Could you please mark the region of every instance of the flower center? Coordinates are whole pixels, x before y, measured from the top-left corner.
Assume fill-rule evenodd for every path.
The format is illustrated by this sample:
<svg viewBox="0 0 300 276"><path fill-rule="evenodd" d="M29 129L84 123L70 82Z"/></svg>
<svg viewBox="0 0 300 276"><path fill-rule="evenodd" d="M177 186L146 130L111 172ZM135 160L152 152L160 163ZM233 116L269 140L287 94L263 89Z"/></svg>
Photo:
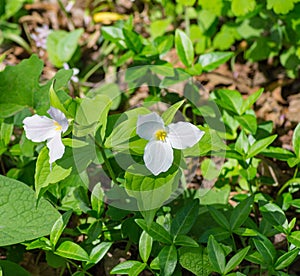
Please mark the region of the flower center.
<svg viewBox="0 0 300 276"><path fill-rule="evenodd" d="M156 139L164 142L167 136L167 132L164 130L157 130L155 133L155 137Z"/></svg>
<svg viewBox="0 0 300 276"><path fill-rule="evenodd" d="M61 131L62 129L62 127L58 122L54 121L54 125L56 126L55 131Z"/></svg>

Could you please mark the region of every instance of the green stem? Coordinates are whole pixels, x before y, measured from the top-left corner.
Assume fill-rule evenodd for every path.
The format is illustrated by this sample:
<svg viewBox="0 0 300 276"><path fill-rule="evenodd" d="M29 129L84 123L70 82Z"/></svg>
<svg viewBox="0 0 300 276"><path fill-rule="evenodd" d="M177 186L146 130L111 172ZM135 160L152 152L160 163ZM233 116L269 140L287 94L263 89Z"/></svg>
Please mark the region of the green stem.
<svg viewBox="0 0 300 276"><path fill-rule="evenodd" d="M118 184L118 182L116 178L115 174L107 157L105 151L104 147L101 145L103 145L103 141L101 139L101 135L99 135L100 143L91 135L88 136L94 141L94 142L98 148L99 149L104 161L106 167L112 180L115 184Z"/></svg>

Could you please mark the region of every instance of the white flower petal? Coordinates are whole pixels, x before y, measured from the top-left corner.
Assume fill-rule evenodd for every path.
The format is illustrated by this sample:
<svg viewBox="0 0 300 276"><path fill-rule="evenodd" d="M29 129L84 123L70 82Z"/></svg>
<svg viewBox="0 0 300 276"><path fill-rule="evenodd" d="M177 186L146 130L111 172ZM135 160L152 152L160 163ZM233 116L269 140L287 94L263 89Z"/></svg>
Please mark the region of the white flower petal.
<svg viewBox="0 0 300 276"><path fill-rule="evenodd" d="M55 107L50 107L50 109L46 112L58 123L62 126L62 132L65 132L68 128L68 121L64 113L58 109L54 108Z"/></svg>
<svg viewBox="0 0 300 276"><path fill-rule="evenodd" d="M164 142L155 140L152 140L146 145L144 155L144 161L146 166L154 175L158 175L162 172L166 172L171 166L173 162L173 150L170 143L167 141Z"/></svg>
<svg viewBox="0 0 300 276"><path fill-rule="evenodd" d="M53 138L48 140L47 142L47 146L49 150L49 158L50 156L49 162L50 164L61 158L63 155L65 150L65 146L63 145L60 133L57 132L57 133Z"/></svg>
<svg viewBox="0 0 300 276"><path fill-rule="evenodd" d="M153 137L156 131L160 129L165 129L163 119L154 112L146 115L139 115L137 122L137 127L136 132L140 137L150 141Z"/></svg>
<svg viewBox="0 0 300 276"><path fill-rule="evenodd" d="M180 149L184 149L188 147L192 147L194 145L201 139L204 134L204 132L200 130L194 125L190 123L186 122L176 122L178 123L173 123L167 126L169 131L167 136L173 148Z"/></svg>
<svg viewBox="0 0 300 276"><path fill-rule="evenodd" d="M26 133L26 137L34 142L41 142L52 138L56 135L57 131L56 132L56 127L53 120L45 116L33 115L33 116L25 118L23 121L24 127Z"/></svg>

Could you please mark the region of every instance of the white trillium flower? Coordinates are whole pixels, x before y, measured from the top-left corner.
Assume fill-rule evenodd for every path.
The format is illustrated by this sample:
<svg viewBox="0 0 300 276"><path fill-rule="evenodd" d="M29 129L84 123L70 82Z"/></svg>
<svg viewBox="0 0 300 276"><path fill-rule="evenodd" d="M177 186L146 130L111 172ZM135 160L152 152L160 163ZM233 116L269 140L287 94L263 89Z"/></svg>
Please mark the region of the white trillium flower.
<svg viewBox="0 0 300 276"><path fill-rule="evenodd" d="M40 142L47 141L47 146L49 150L49 163L51 164L62 157L65 151L65 147L62 142L61 134L65 132L68 128L68 121L64 113L53 107L49 107L51 108L47 111L52 119L45 116L34 115L23 120L24 128L26 133L26 137L34 142Z"/></svg>
<svg viewBox="0 0 300 276"><path fill-rule="evenodd" d="M136 132L140 137L149 141L146 145L143 158L146 166L155 176L162 172L166 172L171 166L174 158L173 153L173 148L182 150L193 146L201 139L204 134L205 133L192 124L187 122L182 122L172 123L165 127L163 119L154 112L146 115L139 115L137 122L137 128Z"/></svg>

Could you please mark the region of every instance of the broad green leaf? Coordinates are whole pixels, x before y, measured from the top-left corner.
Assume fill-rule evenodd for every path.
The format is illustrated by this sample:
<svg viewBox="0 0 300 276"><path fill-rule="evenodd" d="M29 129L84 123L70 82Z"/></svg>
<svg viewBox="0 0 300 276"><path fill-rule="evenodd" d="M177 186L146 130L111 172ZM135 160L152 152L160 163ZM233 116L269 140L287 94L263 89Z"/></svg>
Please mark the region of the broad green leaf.
<svg viewBox="0 0 300 276"><path fill-rule="evenodd" d="M128 144L130 139L136 135L135 128L136 130L137 120L139 115L145 115L150 113L150 111L144 107L140 107L123 113L117 123L114 125L113 130L110 135L106 140L105 143L105 147L110 148L118 149L118 146L121 146L123 143L126 147L127 145L127 151L129 148Z"/></svg>
<svg viewBox="0 0 300 276"><path fill-rule="evenodd" d="M130 269L128 275L132 276L136 276L140 275L141 272L146 268L147 264L145 263L137 263L133 265Z"/></svg>
<svg viewBox="0 0 300 276"><path fill-rule="evenodd" d="M87 96L93 98L97 95L105 95L110 98L110 99L112 102L110 109L112 110L116 110L119 106L121 102L121 93L120 89L118 85L114 83L107 83L89 91L87 94Z"/></svg>
<svg viewBox="0 0 300 276"><path fill-rule="evenodd" d="M243 103L243 99L241 95L238 91L234 90L224 89L219 89L214 92L217 99L216 101L218 105L219 105L226 110L230 111L238 115L241 115L241 108Z"/></svg>
<svg viewBox="0 0 300 276"><path fill-rule="evenodd" d="M67 117L69 115L67 111L61 102L55 91L54 86L54 81L53 81L50 88L49 93L50 102L50 106L54 107L58 109L64 113Z"/></svg>
<svg viewBox="0 0 300 276"><path fill-rule="evenodd" d="M228 273L241 263L247 254L250 248L250 246L247 247L241 250L232 257L231 258L226 265L224 274L225 273L226 274Z"/></svg>
<svg viewBox="0 0 300 276"><path fill-rule="evenodd" d="M249 254L244 258L248 261L252 263L258 264L262 266L265 266L266 265L265 261L262 256L258 251L255 251L250 254Z"/></svg>
<svg viewBox="0 0 300 276"><path fill-rule="evenodd" d="M137 33L133 31L129 30L125 28L123 29L123 33L125 40L125 42L129 50L131 50L137 54L139 54L142 50L143 46L141 36Z"/></svg>
<svg viewBox="0 0 300 276"><path fill-rule="evenodd" d="M211 274L212 270L211 266L209 262L208 256L205 250L201 245L199 248L188 247L184 247L180 248L178 252L179 256L179 262L182 267L188 270L197 276L208 276Z"/></svg>
<svg viewBox="0 0 300 276"><path fill-rule="evenodd" d="M216 209L212 206L207 206L208 210L210 214L213 218L219 225L227 230L230 230L230 225L228 220L224 215L223 213Z"/></svg>
<svg viewBox="0 0 300 276"><path fill-rule="evenodd" d="M153 239L163 243L170 244L172 244L172 238L167 230L164 228L159 224L155 222L152 222L148 227L146 221L142 219L135 219L136 223L146 232L150 235Z"/></svg>
<svg viewBox="0 0 300 276"><path fill-rule="evenodd" d="M188 247L199 247L199 244L192 238L186 235L179 235L175 237L174 244L176 245Z"/></svg>
<svg viewBox="0 0 300 276"><path fill-rule="evenodd" d="M258 154L262 151L264 150L276 139L277 135L274 135L270 136L260 140L254 142L250 147L246 159L251 158Z"/></svg>
<svg viewBox="0 0 300 276"><path fill-rule="evenodd" d="M125 274L129 274L130 269L134 266L137 265L142 264L141 262L130 260L131 261L126 261L119 264L113 268L110 272L110 274L119 274L123 275Z"/></svg>
<svg viewBox="0 0 300 276"><path fill-rule="evenodd" d="M94 247L93 248L90 254L90 263L97 264L100 260L104 259L103 258L106 254L110 248L112 244L111 242L101 242L101 243L97 245Z"/></svg>
<svg viewBox="0 0 300 276"><path fill-rule="evenodd" d="M32 274L27 271L21 266L17 264L14 262L7 260L0 260L0 275L7 276L11 275L18 276L31 276Z"/></svg>
<svg viewBox="0 0 300 276"><path fill-rule="evenodd" d="M291 265L298 255L300 250L299 248L295 248L285 253L279 257L276 261L274 265L275 270L281 270Z"/></svg>
<svg viewBox="0 0 300 276"><path fill-rule="evenodd" d="M215 240L215 238L211 235L209 238L207 248L208 252L209 260L213 267L214 271L219 272L217 273L223 274L225 269L225 254L222 248L219 243Z"/></svg>
<svg viewBox="0 0 300 276"><path fill-rule="evenodd" d="M220 16L222 14L222 10L224 6L224 2L221 0L198 0L199 5L201 5L203 9L208 11L215 15Z"/></svg>
<svg viewBox="0 0 300 276"><path fill-rule="evenodd" d="M228 202L229 197L230 193L230 185L224 185L223 187L219 188L215 188L215 187L211 189L207 188L199 189L197 195L196 193L196 198L199 198L200 200L200 204L203 205L222 204L227 204Z"/></svg>
<svg viewBox="0 0 300 276"><path fill-rule="evenodd" d="M140 210L149 210L161 207L164 202L169 199L173 192L175 192L178 187L178 184L181 176L181 172L178 168L178 164L182 154L178 151L174 151L174 161L172 166L167 172L161 173L157 176L152 175L144 165L136 164L129 167L125 173L125 188L128 195L136 199Z"/></svg>
<svg viewBox="0 0 300 276"><path fill-rule="evenodd" d="M177 251L174 245L170 245L172 246L164 246L163 248L158 255L159 264L160 268L160 273L163 275L168 276L172 276L174 271L176 267L177 261Z"/></svg>
<svg viewBox="0 0 300 276"><path fill-rule="evenodd" d="M187 6L193 6L195 4L196 0L176 0L176 2L182 5Z"/></svg>
<svg viewBox="0 0 300 276"><path fill-rule="evenodd" d="M25 241L35 239L50 234L53 225L60 215L58 211L54 208L46 201L42 198L37 205L37 203L35 194L33 190L23 183L0 175L0 187L1 191L0 198L1 205L0 222L0 246L3 246L20 243Z"/></svg>
<svg viewBox="0 0 300 276"><path fill-rule="evenodd" d="M171 106L163 113L161 117L163 120L165 124L165 125L169 125L172 121L176 113L182 105L184 102L184 100L181 101L176 103Z"/></svg>
<svg viewBox="0 0 300 276"><path fill-rule="evenodd" d="M292 140L294 151L297 157L300 158L300 124L298 124L296 128L295 127Z"/></svg>
<svg viewBox="0 0 300 276"><path fill-rule="evenodd" d="M261 255L264 260L266 265L273 265L276 257L276 251L273 245L268 238L264 237L265 236L261 236L258 238L252 238L252 240L257 250Z"/></svg>
<svg viewBox="0 0 300 276"><path fill-rule="evenodd" d="M268 157L277 159L283 161L288 161L289 158L292 158L296 156L290 151L283 148L277 147L269 147L261 152L261 154Z"/></svg>
<svg viewBox="0 0 300 276"><path fill-rule="evenodd" d="M194 51L192 43L189 37L182 31L178 29L176 29L175 34L175 45L177 53L179 57L182 62L186 67L190 67L192 65L194 58Z"/></svg>
<svg viewBox="0 0 300 276"><path fill-rule="evenodd" d="M280 207L273 203L269 202L267 202L259 201L259 209L263 217L264 218L270 223L274 226L282 226L286 228L288 227L288 222L284 212L283 211Z"/></svg>
<svg viewBox="0 0 300 276"><path fill-rule="evenodd" d="M48 148L44 147L39 154L36 165L35 178L35 187L36 193L40 198L41 194L41 189L48 187L50 183L51 184L56 183L66 178L71 173L72 169L71 167L67 168L62 167L54 163L52 166L52 169L50 169Z"/></svg>
<svg viewBox="0 0 300 276"><path fill-rule="evenodd" d="M51 230L50 237L50 241L54 247L56 245L63 231L67 225L72 214L72 211L70 210L65 213L56 221Z"/></svg>
<svg viewBox="0 0 300 276"><path fill-rule="evenodd" d="M56 251L54 253L62 257L71 259L79 261L89 261L89 257L86 251L79 245L71 241L64 241L64 242L60 244Z"/></svg>
<svg viewBox="0 0 300 276"><path fill-rule="evenodd" d="M151 22L150 26L150 30L151 38L154 39L163 35L164 35L165 32L167 28L170 24L171 22L171 18L167 18L165 19L155 20Z"/></svg>
<svg viewBox="0 0 300 276"><path fill-rule="evenodd" d="M17 13L22 7L24 3L29 2L26 0L12 0L8 1L3 2L5 3L2 2L5 7L5 11L4 18L8 19L9 18Z"/></svg>
<svg viewBox="0 0 300 276"><path fill-rule="evenodd" d="M199 243L207 243L210 236L212 235L217 241L221 241L225 240L229 238L231 233L229 231L222 227L214 227L208 229L202 233L199 239Z"/></svg>
<svg viewBox="0 0 300 276"><path fill-rule="evenodd" d="M143 231L140 237L139 244L139 253L143 261L143 262L147 263L149 257L152 249L153 238L145 231Z"/></svg>
<svg viewBox="0 0 300 276"><path fill-rule="evenodd" d="M182 235L187 234L192 227L194 223L197 218L199 211L199 201L197 200L193 200L193 201L186 205L176 213L176 215L172 222L170 231L173 236L175 237L178 235Z"/></svg>
<svg viewBox="0 0 300 276"><path fill-rule="evenodd" d="M95 135L96 130L101 126L101 136L104 137L107 121L108 112L109 112L111 104L111 100L105 95L98 95L92 99L88 98L84 98L81 103L77 110L74 126L74 135L79 137L84 136L90 135Z"/></svg>
<svg viewBox="0 0 300 276"><path fill-rule="evenodd" d="M198 61L202 66L203 71L208 72L213 70L217 68L222 64L228 61L234 54L233 52L211 52L213 53L208 53L204 54L199 57Z"/></svg>
<svg viewBox="0 0 300 276"><path fill-rule="evenodd" d="M237 30L237 25L229 24L225 24L227 23L223 24L220 30L215 36L213 40L213 47L220 50L228 50L234 44L236 40L240 39L240 36Z"/></svg>
<svg viewBox="0 0 300 276"><path fill-rule="evenodd" d="M231 214L230 219L230 224L231 230L237 229L238 228L245 222L249 215L252 209L253 200L254 200L252 196L241 202L236 206Z"/></svg>
<svg viewBox="0 0 300 276"><path fill-rule="evenodd" d="M34 94L38 87L38 82L43 69L43 63L36 55L32 55L29 59L25 59L15 66L7 66L4 70L0 72L0 90L2 93L0 99L0 117L8 117L15 114L21 110L26 107L32 107L34 104Z"/></svg>
<svg viewBox="0 0 300 276"><path fill-rule="evenodd" d="M244 114L239 116L234 116L234 120L235 119L239 122L241 126L252 134L254 135L256 133L257 127L257 123L256 116L254 115L248 114Z"/></svg>
<svg viewBox="0 0 300 276"><path fill-rule="evenodd" d="M111 26L104 26L101 28L101 32L103 36L106 40L110 41L118 45L121 49L125 49L126 47L125 41L124 43L125 38L123 34L122 29L117 27Z"/></svg>
<svg viewBox="0 0 300 276"><path fill-rule="evenodd" d="M51 63L57 67L62 67L64 63L70 61L78 46L78 41L83 32L83 29L78 29L70 32L67 32L62 30L58 30L54 31L48 35L46 44L48 56Z"/></svg>
<svg viewBox="0 0 300 276"><path fill-rule="evenodd" d="M294 8L294 0L287 0L283 1L279 0L267 0L267 9L273 9L276 14L286 14Z"/></svg>
<svg viewBox="0 0 300 276"><path fill-rule="evenodd" d="M289 235L287 237L288 241L294 245L298 248L300 248L300 231L295 231L293 232Z"/></svg>
<svg viewBox="0 0 300 276"><path fill-rule="evenodd" d="M233 12L235 16L242 16L246 15L251 12L255 9L256 4L255 0L232 0L231 6L232 12Z"/></svg>

